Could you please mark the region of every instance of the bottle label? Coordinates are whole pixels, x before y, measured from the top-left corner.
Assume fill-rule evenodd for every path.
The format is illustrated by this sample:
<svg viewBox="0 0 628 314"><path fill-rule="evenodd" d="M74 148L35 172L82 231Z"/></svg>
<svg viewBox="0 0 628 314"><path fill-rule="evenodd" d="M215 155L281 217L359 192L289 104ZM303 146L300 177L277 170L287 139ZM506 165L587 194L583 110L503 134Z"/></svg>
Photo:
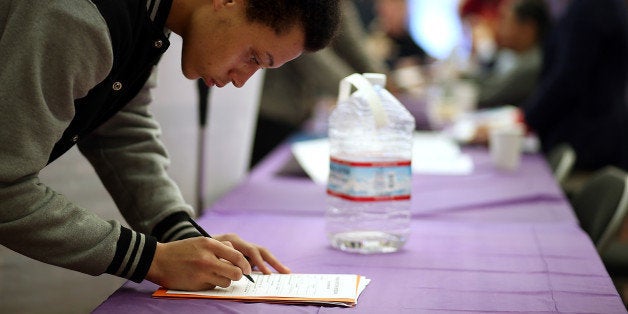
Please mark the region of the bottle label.
<svg viewBox="0 0 628 314"><path fill-rule="evenodd" d="M409 200L411 192L411 182L412 178L411 167L411 161L371 162L355 162L343 160L332 157L330 160L330 172L327 189L327 194L353 201L360 201L369 202L376 201Z"/></svg>

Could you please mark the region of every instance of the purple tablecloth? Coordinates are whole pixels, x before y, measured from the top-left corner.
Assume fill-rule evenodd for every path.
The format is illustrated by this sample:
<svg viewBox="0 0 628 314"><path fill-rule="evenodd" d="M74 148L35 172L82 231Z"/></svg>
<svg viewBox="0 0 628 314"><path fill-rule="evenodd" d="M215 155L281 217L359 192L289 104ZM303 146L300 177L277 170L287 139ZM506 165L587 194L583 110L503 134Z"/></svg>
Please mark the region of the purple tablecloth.
<svg viewBox="0 0 628 314"><path fill-rule="evenodd" d="M398 253L375 255L354 255L332 249L325 240L323 215L325 204L324 189L305 178L277 176L276 171L291 157L284 146L257 168L245 182L222 199L198 220L212 233L234 232L268 248L296 273L357 273L373 279L360 297L357 306L351 309L313 306L298 306L206 300L184 300L152 299L151 294L158 287L151 283L127 283L113 294L93 312L100 313L320 313L336 312L383 313L477 313L496 312L627 313L590 239L578 226L575 217L541 156L525 155L520 171L510 174L495 171L489 164L486 152L481 149L467 149L475 161L475 172L469 176L415 176L412 233L405 247Z"/></svg>
<svg viewBox="0 0 628 314"><path fill-rule="evenodd" d="M464 151L472 156L474 163L474 172L469 176L415 175L413 179L412 211L415 217L440 212L490 206L514 204L530 201L564 201L564 195L552 176L547 164L540 154L527 154L523 156L521 167L515 173L499 171L493 168L485 148L469 148ZM250 178L212 206L214 211L232 210L253 211L268 211L284 213L289 212L307 214L323 214L325 210L325 186L313 184L311 180L298 176L281 175L276 173L284 164L291 161L291 152L285 145L263 162L252 174Z"/></svg>

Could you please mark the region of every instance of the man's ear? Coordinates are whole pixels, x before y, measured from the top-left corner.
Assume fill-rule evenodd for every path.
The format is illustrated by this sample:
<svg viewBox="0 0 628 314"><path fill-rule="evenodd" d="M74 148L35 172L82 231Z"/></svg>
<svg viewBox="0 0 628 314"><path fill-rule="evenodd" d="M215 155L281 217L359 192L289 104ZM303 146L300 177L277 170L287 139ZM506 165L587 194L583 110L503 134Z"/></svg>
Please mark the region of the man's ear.
<svg viewBox="0 0 628 314"><path fill-rule="evenodd" d="M228 7L235 5L237 1L235 0L212 0L213 4L214 4L214 8L218 9Z"/></svg>
<svg viewBox="0 0 628 314"><path fill-rule="evenodd" d="M227 7L233 6L239 3L241 3L241 1L231 0L214 0L215 3L218 2L220 6Z"/></svg>

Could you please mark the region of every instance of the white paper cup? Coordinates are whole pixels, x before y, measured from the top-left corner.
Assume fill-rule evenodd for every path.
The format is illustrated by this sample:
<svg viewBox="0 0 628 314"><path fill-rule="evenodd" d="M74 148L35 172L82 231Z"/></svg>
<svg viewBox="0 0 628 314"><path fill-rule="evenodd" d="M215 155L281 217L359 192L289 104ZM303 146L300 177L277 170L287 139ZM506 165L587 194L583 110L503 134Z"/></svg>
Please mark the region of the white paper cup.
<svg viewBox="0 0 628 314"><path fill-rule="evenodd" d="M523 129L518 126L510 126L504 127L492 128L489 132L489 147L490 153L494 166L498 169L508 171L516 171L519 167L522 153L523 135Z"/></svg>

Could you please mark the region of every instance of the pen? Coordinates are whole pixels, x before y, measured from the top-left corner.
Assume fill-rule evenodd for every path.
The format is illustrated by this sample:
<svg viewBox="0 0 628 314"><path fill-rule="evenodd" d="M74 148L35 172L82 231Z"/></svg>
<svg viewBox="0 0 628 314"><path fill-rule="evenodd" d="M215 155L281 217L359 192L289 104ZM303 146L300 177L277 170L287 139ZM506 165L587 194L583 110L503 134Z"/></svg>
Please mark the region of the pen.
<svg viewBox="0 0 628 314"><path fill-rule="evenodd" d="M189 216L189 221L203 236L209 238L213 238L200 226L190 217ZM245 277L253 283L254 283L254 281L250 275L244 274Z"/></svg>

